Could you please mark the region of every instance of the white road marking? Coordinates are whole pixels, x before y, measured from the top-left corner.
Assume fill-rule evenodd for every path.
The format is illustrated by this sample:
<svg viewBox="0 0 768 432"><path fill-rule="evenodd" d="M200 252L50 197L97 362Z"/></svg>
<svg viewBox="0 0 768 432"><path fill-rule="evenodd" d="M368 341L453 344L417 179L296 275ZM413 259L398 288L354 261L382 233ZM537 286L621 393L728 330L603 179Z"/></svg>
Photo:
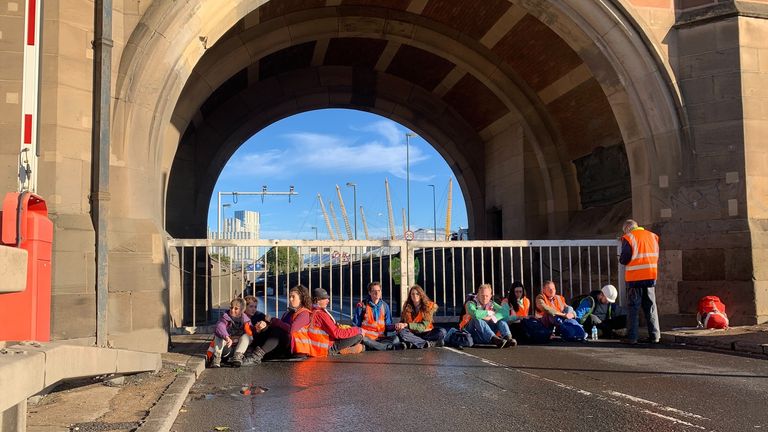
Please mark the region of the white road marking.
<svg viewBox="0 0 768 432"><path fill-rule="evenodd" d="M539 380L547 382L559 387L587 397L593 397L601 401L605 401L613 404L634 409L645 414L650 415L678 424L706 431L705 427L674 417L653 411L652 411L638 404L650 405L655 408L674 413L683 416L690 417L700 420L711 420L705 417L690 413L643 399L617 392L607 391L608 394L628 400L635 403L626 402L612 397L604 396L562 383L558 381L518 369L509 367L475 355L448 347L444 347L452 352L470 357L492 366L501 368L505 370L518 372Z"/></svg>
<svg viewBox="0 0 768 432"><path fill-rule="evenodd" d="M658 403L633 396L626 394L614 391L605 391L610 395L623 398L628 399L632 401L650 405L658 409L687 417L693 418L701 420L709 420L711 419L692 413L691 413L667 406Z"/></svg>

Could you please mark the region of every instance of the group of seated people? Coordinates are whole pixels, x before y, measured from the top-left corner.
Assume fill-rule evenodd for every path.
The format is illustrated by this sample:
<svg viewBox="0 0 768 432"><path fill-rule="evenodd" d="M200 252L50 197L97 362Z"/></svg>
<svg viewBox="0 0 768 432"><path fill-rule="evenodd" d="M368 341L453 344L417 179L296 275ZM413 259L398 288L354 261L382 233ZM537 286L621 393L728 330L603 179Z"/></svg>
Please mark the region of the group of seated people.
<svg viewBox="0 0 768 432"><path fill-rule="evenodd" d="M400 321L394 324L389 306L382 298L382 290L379 281L368 284L368 296L357 304L350 323L339 323L328 310L330 298L326 290L316 287L311 294L305 286L297 285L289 290L288 309L279 319L258 311L258 299L253 296L232 299L230 310L222 315L217 323L207 354L209 367L221 367L222 358L227 357L232 366L237 367L258 364L271 358L314 357L354 354L369 350L387 350L418 349L443 346L446 342L447 329L433 326L433 318L438 307L418 284L412 286L403 305ZM576 310L568 305L563 296L557 294L554 282L545 281L534 303L535 317L529 317L531 304L521 283L516 281L500 302L495 301L491 285L483 284L467 299L459 329L470 334L475 344L486 344L500 348L516 346L517 342L513 334L524 334L523 323L532 322L548 331L547 338L556 333L574 335L573 340L584 340L593 327L597 327L602 337L611 337L626 326L626 316L615 303L617 296L616 288L609 284L578 299Z"/></svg>

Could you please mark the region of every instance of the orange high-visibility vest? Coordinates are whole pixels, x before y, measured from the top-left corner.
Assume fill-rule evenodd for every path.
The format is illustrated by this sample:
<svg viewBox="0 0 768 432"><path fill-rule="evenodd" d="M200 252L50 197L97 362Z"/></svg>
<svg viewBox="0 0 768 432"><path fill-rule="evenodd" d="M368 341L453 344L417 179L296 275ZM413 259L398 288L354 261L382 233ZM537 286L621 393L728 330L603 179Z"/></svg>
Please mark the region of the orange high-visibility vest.
<svg viewBox="0 0 768 432"><path fill-rule="evenodd" d="M424 318L421 310L420 309L417 315L411 319L408 313L404 314L403 318L403 322L408 323L414 322L417 323L422 322ZM432 311L435 306L433 302L430 302L426 304L428 311ZM426 327L425 331L429 331L434 328L431 320Z"/></svg>
<svg viewBox="0 0 768 432"><path fill-rule="evenodd" d="M622 237L632 247L632 258L625 268L625 281L629 282L645 280L656 280L658 272L657 266L659 255L658 235L643 229L635 229Z"/></svg>
<svg viewBox="0 0 768 432"><path fill-rule="evenodd" d="M555 295L552 300L548 299L545 295L541 295L544 301L549 307L556 309L561 312L565 309L566 303L564 297L560 295ZM541 318L545 316L545 312L536 307L536 315L535 313L536 318Z"/></svg>
<svg viewBox="0 0 768 432"><path fill-rule="evenodd" d="M530 309L530 300L526 297L522 297L522 305L519 306L519 310L515 313L511 303L512 302L517 302L518 300L513 298L510 303L510 312L516 314L519 318L527 317Z"/></svg>
<svg viewBox="0 0 768 432"><path fill-rule="evenodd" d="M366 312L361 327L362 335L370 339L376 340L384 335L386 328L386 318L385 309L383 305L380 308L378 319L374 319L373 314L373 310L370 305L366 304Z"/></svg>
<svg viewBox="0 0 768 432"><path fill-rule="evenodd" d="M294 348L295 353L307 355L313 357L323 357L328 356L329 350L331 346L331 342L329 334L323 330L316 324L315 315L319 311L312 311L310 318L310 324L304 327L293 334Z"/></svg>

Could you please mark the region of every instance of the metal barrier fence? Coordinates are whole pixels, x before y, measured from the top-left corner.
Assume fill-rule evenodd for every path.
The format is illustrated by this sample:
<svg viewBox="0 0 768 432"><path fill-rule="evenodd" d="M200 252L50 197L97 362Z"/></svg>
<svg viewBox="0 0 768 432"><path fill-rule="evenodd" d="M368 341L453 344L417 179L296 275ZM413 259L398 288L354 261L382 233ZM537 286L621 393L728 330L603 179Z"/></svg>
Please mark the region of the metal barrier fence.
<svg viewBox="0 0 768 432"><path fill-rule="evenodd" d="M491 283L498 298L506 294L514 281L521 281L532 303L544 280L554 280L559 292L568 300L610 283L619 288L619 303L625 298L622 276L617 257L618 242L614 240L459 241L447 242L389 240L375 241L232 240L172 239L168 242L170 261L169 274L171 283L169 294L172 327L199 326L213 323L233 298L254 294L259 300L259 309L277 317L287 309L288 289L301 283L310 289L321 287L327 290L331 298L330 308L338 319L350 319L359 300L366 295L369 281L381 282L384 300L389 303L394 317L398 316L409 287L415 283L421 285L429 297L439 305L436 321L458 321L467 295L484 283ZM249 257L233 261L232 256Z"/></svg>

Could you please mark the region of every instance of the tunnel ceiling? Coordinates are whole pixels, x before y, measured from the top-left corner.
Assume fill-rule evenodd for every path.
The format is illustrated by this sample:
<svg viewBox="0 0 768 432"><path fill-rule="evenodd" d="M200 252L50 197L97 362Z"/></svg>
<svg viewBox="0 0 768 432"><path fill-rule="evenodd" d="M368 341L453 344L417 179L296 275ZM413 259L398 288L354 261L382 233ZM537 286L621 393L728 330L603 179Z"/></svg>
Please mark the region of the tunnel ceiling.
<svg viewBox="0 0 768 432"><path fill-rule="evenodd" d="M285 0L269 1L240 20L207 49L184 88L174 111L174 124L183 133L176 159L199 165L193 171L210 179L196 186L197 213L206 207L218 174L239 145L268 124L253 119L255 113L281 106L283 112L272 117L271 122L308 109L343 107L370 111L398 120L431 141L456 173L470 211L473 194L480 194L470 220L484 212L482 201L484 156L481 145L503 126L522 119L534 133L525 141L530 144L543 134L552 145L540 151L548 160L539 159L540 169L550 169L553 164L567 165L599 148L622 143L621 132L602 88L580 56L562 38L541 21L507 0L486 0L475 2L448 0ZM442 148L439 135L430 137L418 128L418 118L408 123L410 111L412 116L426 118L456 143L453 148ZM350 95L348 99L333 99L338 92ZM465 180L461 176L474 171L475 179ZM576 198L566 206L578 209ZM512 83L504 89L499 80ZM292 96L292 105L283 107Z"/></svg>
<svg viewBox="0 0 768 432"><path fill-rule="evenodd" d="M598 146L608 146L621 143L621 134L603 90L575 51L546 25L506 0L485 0L481 2L442 0L415 2L408 0L342 0L338 6L326 8L327 0L283 0L268 2L244 18L221 38L217 45L225 46L230 38L239 38L246 47L249 41L278 26L286 26L310 16L339 15L389 18L419 24L456 38L472 49L481 52L516 82L545 116L565 147L562 151L565 160L574 160L589 153ZM262 81L283 73L312 66L346 66L366 70L375 70L401 78L437 95L459 114L478 134L510 112L510 108L474 74L458 70L454 62L421 48L404 43L366 37L329 37L297 44L249 61L248 65L219 86L201 107L203 117L217 104L223 103L256 81ZM199 70L220 59L218 55L207 55L201 60ZM366 107L365 94L352 103Z"/></svg>

